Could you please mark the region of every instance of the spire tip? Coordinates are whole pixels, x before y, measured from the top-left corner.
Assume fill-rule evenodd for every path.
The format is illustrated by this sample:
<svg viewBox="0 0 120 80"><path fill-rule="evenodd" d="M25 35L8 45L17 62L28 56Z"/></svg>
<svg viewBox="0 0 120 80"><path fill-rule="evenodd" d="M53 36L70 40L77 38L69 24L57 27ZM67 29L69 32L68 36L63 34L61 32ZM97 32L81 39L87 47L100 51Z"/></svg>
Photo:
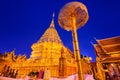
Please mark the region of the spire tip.
<svg viewBox="0 0 120 80"><path fill-rule="evenodd" d="M50 27L54 27L54 17L55 15L53 11L52 20L50 26Z"/></svg>
<svg viewBox="0 0 120 80"><path fill-rule="evenodd" d="M54 11L52 17L53 15L53 19L55 15Z"/></svg>

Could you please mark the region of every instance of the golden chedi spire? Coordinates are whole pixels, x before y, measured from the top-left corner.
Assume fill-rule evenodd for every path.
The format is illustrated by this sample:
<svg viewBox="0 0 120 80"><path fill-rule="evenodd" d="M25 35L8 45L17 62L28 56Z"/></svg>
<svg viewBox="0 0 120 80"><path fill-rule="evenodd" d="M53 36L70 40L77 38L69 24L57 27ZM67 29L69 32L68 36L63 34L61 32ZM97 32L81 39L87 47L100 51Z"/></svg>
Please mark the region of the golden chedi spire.
<svg viewBox="0 0 120 80"><path fill-rule="evenodd" d="M61 40L59 35L58 34L57 30L55 29L54 18L54 13L53 16L51 23L49 27L38 41L31 46L32 50L30 57L22 66L23 67L29 66L31 69L32 71L33 69L39 71L41 67L41 69L49 68L51 71L51 76L55 76L58 77L59 75L59 69L63 69L63 67L63 66L67 65L65 66L76 68L76 63L73 57L72 53L69 49L64 46ZM61 55L65 58L64 61L60 61ZM75 72L75 71L74 69L72 73L72 71L68 70L69 71L68 74L76 73ZM58 62L62 62L61 63L62 68L58 66L61 64ZM66 64L64 65L62 66L62 63Z"/></svg>
<svg viewBox="0 0 120 80"><path fill-rule="evenodd" d="M45 42L53 42L57 43L62 44L61 40L58 34L56 28L55 30L54 19L54 14L53 12L53 16L50 26L45 32L40 39L39 41L38 39L38 43Z"/></svg>
<svg viewBox="0 0 120 80"><path fill-rule="evenodd" d="M63 44L60 38L56 29L55 30L54 17L54 13L53 16L51 23L49 27L42 36L37 42L38 43L34 43L31 47L32 47L32 53L29 60L31 61L29 62L35 62L33 63L38 62L39 62L39 65L45 65L43 66L54 65L58 65L59 63L59 59L61 56L61 48L63 48L65 53L64 56L64 57L70 59L71 61L72 56L72 52L69 52L71 51L67 49ZM35 65L37 65L36 63Z"/></svg>
<svg viewBox="0 0 120 80"><path fill-rule="evenodd" d="M53 17L51 23L49 27L42 36L37 42L38 43L34 43L32 46L32 53L30 57L31 60L36 61L34 60L47 61L43 59L52 58L53 56L53 54L55 58L58 54L55 53L60 53L61 48L63 45L63 44L60 38L56 29L55 30L54 18L54 14L53 12Z"/></svg>

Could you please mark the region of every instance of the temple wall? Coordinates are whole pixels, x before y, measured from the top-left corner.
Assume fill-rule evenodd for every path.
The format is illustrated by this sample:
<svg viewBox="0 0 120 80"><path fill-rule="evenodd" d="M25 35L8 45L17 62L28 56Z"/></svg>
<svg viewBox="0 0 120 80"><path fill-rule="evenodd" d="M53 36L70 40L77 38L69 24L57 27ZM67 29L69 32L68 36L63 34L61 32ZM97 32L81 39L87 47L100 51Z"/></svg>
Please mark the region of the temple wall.
<svg viewBox="0 0 120 80"><path fill-rule="evenodd" d="M19 68L20 69L16 68L17 69L19 70L18 74L19 72L19 77L23 77L27 75L32 71L34 72L38 72L43 69L44 70L48 68L49 70L50 68L51 73L51 77L60 77L59 74L59 66L57 65L55 65L51 67L49 66L31 66L33 67L28 66ZM76 74L76 70L77 72L76 67L67 66L64 74L62 77L66 77L72 75L72 74Z"/></svg>
<svg viewBox="0 0 120 80"><path fill-rule="evenodd" d="M92 74L91 70L90 63L87 62L82 60L81 65L82 63L82 68L83 74Z"/></svg>

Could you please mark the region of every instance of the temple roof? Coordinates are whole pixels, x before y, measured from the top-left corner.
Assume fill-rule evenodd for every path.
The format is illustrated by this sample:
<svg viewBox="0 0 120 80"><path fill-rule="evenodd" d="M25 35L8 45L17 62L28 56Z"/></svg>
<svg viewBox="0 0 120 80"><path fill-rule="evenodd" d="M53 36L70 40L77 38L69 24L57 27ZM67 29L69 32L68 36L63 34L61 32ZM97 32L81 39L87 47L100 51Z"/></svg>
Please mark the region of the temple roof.
<svg viewBox="0 0 120 80"><path fill-rule="evenodd" d="M97 56L99 57L103 57L108 56L108 54L107 56L105 50L101 48L99 44L94 44L95 51Z"/></svg>
<svg viewBox="0 0 120 80"><path fill-rule="evenodd" d="M105 47L103 48L107 51L106 52L110 53L113 52L120 52L120 44L118 45L117 45Z"/></svg>
<svg viewBox="0 0 120 80"><path fill-rule="evenodd" d="M45 42L53 42L62 44L62 42L58 34L56 28L55 30L54 19L54 13L53 16L50 26L45 32L42 36L38 41L38 43Z"/></svg>
<svg viewBox="0 0 120 80"><path fill-rule="evenodd" d="M109 38L98 40L97 39L98 44L94 44L94 46L97 56L100 56L98 57L103 56L105 57L106 55L109 56L116 55L114 56L119 55L120 55L120 36L115 37Z"/></svg>
<svg viewBox="0 0 120 80"><path fill-rule="evenodd" d="M104 63L113 62L119 62L120 61L120 57L118 56L116 57L108 57L103 60Z"/></svg>
<svg viewBox="0 0 120 80"><path fill-rule="evenodd" d="M116 44L120 44L120 36L116 36L118 37L114 37L103 39L102 39L96 41L103 46Z"/></svg>

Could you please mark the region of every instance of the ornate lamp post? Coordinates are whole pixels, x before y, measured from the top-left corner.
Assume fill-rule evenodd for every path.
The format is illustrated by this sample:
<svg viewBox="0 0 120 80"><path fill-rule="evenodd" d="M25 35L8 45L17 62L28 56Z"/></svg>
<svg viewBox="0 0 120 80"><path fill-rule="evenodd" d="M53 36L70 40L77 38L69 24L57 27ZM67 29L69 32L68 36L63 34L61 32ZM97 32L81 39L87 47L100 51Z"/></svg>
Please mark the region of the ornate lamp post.
<svg viewBox="0 0 120 80"><path fill-rule="evenodd" d="M71 30L72 32L73 42L74 52L74 56L76 60L78 68L78 80L84 80L83 77L81 62L80 52L79 47L77 33L77 29L80 28L87 22L88 18L88 13L87 9L85 5L79 2L71 2L67 4L60 10L60 11L58 19L59 25L63 28L68 31Z"/></svg>

